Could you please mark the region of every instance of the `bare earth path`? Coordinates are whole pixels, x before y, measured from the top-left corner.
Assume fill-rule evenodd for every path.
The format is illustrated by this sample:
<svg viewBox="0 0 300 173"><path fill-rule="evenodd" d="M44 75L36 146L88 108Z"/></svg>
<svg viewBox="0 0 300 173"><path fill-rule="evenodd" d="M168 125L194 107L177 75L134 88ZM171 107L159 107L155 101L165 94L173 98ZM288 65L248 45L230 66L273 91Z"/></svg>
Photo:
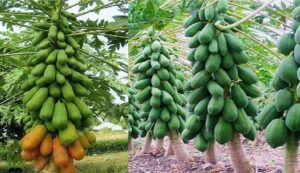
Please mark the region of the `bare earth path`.
<svg viewBox="0 0 300 173"><path fill-rule="evenodd" d="M135 148L129 155L129 172L132 173L233 173L233 169L228 153L227 147L218 145L218 158L222 163L216 166L205 163L205 159L203 153L199 152L194 146L193 141L186 145L189 152L195 160L194 162L178 162L173 156L169 157L165 157L163 153L154 156L149 154L139 155L141 149L142 143L142 139L138 139L133 141ZM283 146L275 149L270 148L263 140L257 147L252 147L250 142L246 139L242 139L243 146L247 156L253 166L254 172L263 173L282 173L283 155ZM168 142L168 138L165 141L164 147L167 148Z"/></svg>

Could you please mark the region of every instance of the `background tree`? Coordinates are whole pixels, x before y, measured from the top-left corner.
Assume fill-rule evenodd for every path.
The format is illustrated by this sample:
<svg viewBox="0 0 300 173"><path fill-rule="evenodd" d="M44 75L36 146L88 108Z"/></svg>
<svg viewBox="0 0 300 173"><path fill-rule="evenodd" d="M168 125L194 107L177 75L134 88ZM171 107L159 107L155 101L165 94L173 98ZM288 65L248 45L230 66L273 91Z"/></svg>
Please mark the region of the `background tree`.
<svg viewBox="0 0 300 173"><path fill-rule="evenodd" d="M148 35L142 44L142 52L135 57L135 64L132 70L133 73L138 74L137 80L134 87L139 90L136 95L137 100L143 107L141 117L142 121L140 125L141 132L145 137L147 135L143 150L144 151L149 151L150 144L148 143L150 135L151 138L160 140L161 139L168 135L169 136L172 148L178 160L193 160L186 152L179 134L184 127L185 112L183 106L185 96L178 93L178 88L183 85L178 78L177 72L169 49L160 42L165 39L161 35L155 34L155 30L153 28L149 28L147 33Z"/></svg>

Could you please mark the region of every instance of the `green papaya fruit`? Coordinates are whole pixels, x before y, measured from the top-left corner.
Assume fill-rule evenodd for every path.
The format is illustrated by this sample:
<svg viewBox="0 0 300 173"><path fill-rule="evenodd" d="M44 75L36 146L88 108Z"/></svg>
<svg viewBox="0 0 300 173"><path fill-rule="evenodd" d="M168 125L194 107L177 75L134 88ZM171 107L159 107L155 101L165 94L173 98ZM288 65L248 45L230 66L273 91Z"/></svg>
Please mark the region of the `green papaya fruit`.
<svg viewBox="0 0 300 173"><path fill-rule="evenodd" d="M72 121L74 123L75 123L80 121L82 117L80 112L77 106L74 104L70 102L66 102L65 104L67 109L68 117L68 119Z"/></svg>
<svg viewBox="0 0 300 173"><path fill-rule="evenodd" d="M203 152L207 150L209 146L209 144L207 140L203 137L202 136L201 134L198 134L195 139L195 145L198 150Z"/></svg>
<svg viewBox="0 0 300 173"><path fill-rule="evenodd" d="M244 109L240 108L242 109L238 109L238 116L236 120L234 121L233 125L235 130L240 133L244 135L248 134L251 129L252 125L252 122L251 121L244 110Z"/></svg>
<svg viewBox="0 0 300 173"><path fill-rule="evenodd" d="M226 120L228 122L233 122L237 119L238 115L238 109L233 100L231 99L225 99L224 104L223 114L222 115L225 121Z"/></svg>
<svg viewBox="0 0 300 173"><path fill-rule="evenodd" d="M279 112L278 112L276 108L274 103L271 103L267 105L260 113L257 117L257 121L259 125L262 129L265 129L270 122L274 119L278 118L283 114Z"/></svg>
<svg viewBox="0 0 300 173"><path fill-rule="evenodd" d="M70 145L76 141L78 137L75 125L71 122L68 122L66 128L62 129L59 130L59 139L62 145L66 146Z"/></svg>
<svg viewBox="0 0 300 173"><path fill-rule="evenodd" d="M285 123L289 130L293 131L291 132L296 132L300 130L300 113L299 115L300 108L300 104L298 103L295 104L291 107L289 109L287 113Z"/></svg>
<svg viewBox="0 0 300 173"><path fill-rule="evenodd" d="M270 123L267 127L265 131L265 139L268 144L273 148L276 148L285 144L287 141L289 134L288 135L288 130L285 124L284 120L280 119L275 119L270 122Z"/></svg>
<svg viewBox="0 0 300 173"><path fill-rule="evenodd" d="M291 92L287 89L282 89L278 91L277 91L275 95L275 102L274 100L275 106L278 112L282 112L288 109L292 106L293 102L293 96Z"/></svg>
<svg viewBox="0 0 300 173"><path fill-rule="evenodd" d="M32 111L37 110L42 107L42 105L47 98L48 96L48 88L42 87L44 88L39 88L38 90L28 102L27 101L26 108L27 110Z"/></svg>
<svg viewBox="0 0 300 173"><path fill-rule="evenodd" d="M68 80L67 79L64 85L62 85L61 90L61 92L65 100L66 99L68 101L72 101L75 97L75 95L72 87Z"/></svg>
<svg viewBox="0 0 300 173"><path fill-rule="evenodd" d="M49 95L55 98L59 98L61 95L61 91L60 86L56 83L52 83L51 85L50 83L49 90Z"/></svg>
<svg viewBox="0 0 300 173"><path fill-rule="evenodd" d="M83 118L86 118L92 115L93 113L89 108L83 101L76 97L75 96L74 101L75 105L77 106Z"/></svg>
<svg viewBox="0 0 300 173"><path fill-rule="evenodd" d="M59 101L55 105L52 119L52 123L56 130L57 128L58 130L67 128L68 124L68 117L66 108L64 103L63 103Z"/></svg>
<svg viewBox="0 0 300 173"><path fill-rule="evenodd" d="M45 121L52 119L55 103L55 99L52 97L48 97L46 101L43 104L39 114L39 118Z"/></svg>
<svg viewBox="0 0 300 173"><path fill-rule="evenodd" d="M231 92L232 98L235 103L238 106L236 107L242 108L246 107L249 102L249 100L246 94L242 88L241 89L240 85L236 84L231 87Z"/></svg>
<svg viewBox="0 0 300 173"><path fill-rule="evenodd" d="M223 144L227 143L228 142L232 139L234 131L232 126L231 123L227 122L226 120L221 117L220 117L218 121L214 130L214 138L218 143Z"/></svg>

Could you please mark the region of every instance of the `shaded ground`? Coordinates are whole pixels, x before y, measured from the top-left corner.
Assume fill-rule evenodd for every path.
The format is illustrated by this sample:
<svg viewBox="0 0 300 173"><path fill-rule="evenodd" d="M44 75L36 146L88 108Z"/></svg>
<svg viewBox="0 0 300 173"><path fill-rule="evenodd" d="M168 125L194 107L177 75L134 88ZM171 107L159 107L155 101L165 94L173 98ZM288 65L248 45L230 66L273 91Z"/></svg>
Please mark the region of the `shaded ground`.
<svg viewBox="0 0 300 173"><path fill-rule="evenodd" d="M218 145L218 158L221 163L215 166L205 163L205 159L203 153L199 152L194 146L193 141L188 144L186 144L187 150L194 157L195 161L193 162L178 162L174 156L169 157L165 157L163 153L156 156L151 155L147 154L143 155L139 155L141 148L143 142L141 138L133 141L134 142L135 150L130 153L129 158L129 172L132 173L185 173L233 173L233 169L228 153L227 147ZM270 148L263 140L258 147L252 147L250 141L243 139L243 146L247 156L253 166L255 172L262 173L280 173L282 172L281 168L283 163L283 146L275 149ZM167 138L164 145L167 149L168 140Z"/></svg>

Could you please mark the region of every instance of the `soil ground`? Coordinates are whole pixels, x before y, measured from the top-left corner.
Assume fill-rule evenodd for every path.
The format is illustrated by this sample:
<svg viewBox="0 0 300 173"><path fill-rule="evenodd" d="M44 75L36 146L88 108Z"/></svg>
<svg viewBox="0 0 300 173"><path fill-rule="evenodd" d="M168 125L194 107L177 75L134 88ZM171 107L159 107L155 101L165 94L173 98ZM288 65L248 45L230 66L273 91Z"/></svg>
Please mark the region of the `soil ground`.
<svg viewBox="0 0 300 173"><path fill-rule="evenodd" d="M217 156L220 162L220 163L216 165L212 165L205 162L204 153L198 151L194 146L194 141L190 141L186 146L189 153L193 157L195 161L191 162L180 162L176 160L174 156L170 156L166 157L163 151L157 155L149 154L139 154L143 143L142 139L133 140L134 150L130 152L129 157L129 172L132 173L233 173L233 167L229 158L227 146L215 145L217 146L218 154ZM253 167L254 172L259 173L282 173L282 169L284 157L284 147L279 147L275 149L270 148L268 144L267 145L261 136L262 140L257 147L253 146L250 140L242 138L242 142L244 150ZM164 147L166 149L168 145L169 141L166 137Z"/></svg>

